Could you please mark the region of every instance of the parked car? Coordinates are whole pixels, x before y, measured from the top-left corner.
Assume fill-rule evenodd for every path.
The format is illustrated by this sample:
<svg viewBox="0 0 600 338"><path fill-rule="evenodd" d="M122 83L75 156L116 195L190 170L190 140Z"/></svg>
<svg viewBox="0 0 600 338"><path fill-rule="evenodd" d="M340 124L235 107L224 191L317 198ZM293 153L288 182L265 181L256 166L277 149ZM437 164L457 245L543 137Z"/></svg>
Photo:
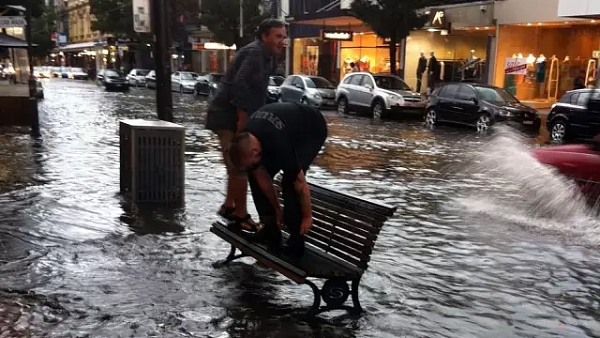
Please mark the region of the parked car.
<svg viewBox="0 0 600 338"><path fill-rule="evenodd" d="M351 111L364 112L368 112L375 118L381 118L392 113L408 111L410 110L422 113L426 105L426 101L420 94L413 91L400 77L393 75L377 75L365 72L357 72L346 75L340 84L337 89L336 101L338 105L338 112L346 114Z"/></svg>
<svg viewBox="0 0 600 338"><path fill-rule="evenodd" d="M41 66L43 67L34 67L34 76L39 79L49 78L52 76L50 71L49 67Z"/></svg>
<svg viewBox="0 0 600 338"><path fill-rule="evenodd" d="M112 90L129 91L129 84L124 76L119 72L115 70L111 69L102 69L97 75L97 84L100 86L104 86L106 90Z"/></svg>
<svg viewBox="0 0 600 338"><path fill-rule="evenodd" d="M285 78L280 76L271 76L269 79L268 87L267 92L267 96L266 103L270 103L277 102L280 100L281 94L281 86L285 80Z"/></svg>
<svg viewBox="0 0 600 338"><path fill-rule="evenodd" d="M504 121L508 124L532 131L538 132L542 121L537 111L533 108L522 104L519 100L502 88L486 85L463 83L447 83L436 88L431 95L429 104L426 110L426 124L433 125L443 122L447 122L475 126L478 131L484 131L497 122Z"/></svg>
<svg viewBox="0 0 600 338"><path fill-rule="evenodd" d="M553 105L547 119L547 127L552 141L562 141L573 138L583 138L592 137L600 133L600 107L594 104L590 105L589 102L597 100L600 94L592 89L583 89L579 90L570 91L563 95L557 103Z"/></svg>
<svg viewBox="0 0 600 338"><path fill-rule="evenodd" d="M146 84L146 76L149 74L150 70L144 69L132 69L126 78L128 82L131 86L139 87L140 86L145 86Z"/></svg>
<svg viewBox="0 0 600 338"><path fill-rule="evenodd" d="M589 198L594 202L598 201L598 197L600 197L600 137L596 136L593 140L589 140L586 144L578 144L554 146L538 148L534 149L532 155L541 163L555 167L560 173L571 179L575 180L584 195Z"/></svg>
<svg viewBox="0 0 600 338"><path fill-rule="evenodd" d="M201 74L196 80L194 89L194 93L196 96L203 95L212 96L219 86L222 78L224 74L218 73L210 73L206 74Z"/></svg>
<svg viewBox="0 0 600 338"><path fill-rule="evenodd" d="M178 91L182 94L188 92L193 93L195 88L196 80L199 76L199 74L191 72L176 72L171 75L171 81L172 91Z"/></svg>
<svg viewBox="0 0 600 338"><path fill-rule="evenodd" d="M54 66L52 67L50 67L49 72L50 70L51 77L58 78L62 77L62 67Z"/></svg>
<svg viewBox="0 0 600 338"><path fill-rule="evenodd" d="M316 76L294 75L290 75L283 83L280 87L281 95L281 100L284 102L300 102L306 104L313 105L318 107L335 106L335 87L327 80L321 77Z"/></svg>
<svg viewBox="0 0 600 338"><path fill-rule="evenodd" d="M154 70L151 70L145 77L146 88L156 88L156 74Z"/></svg>
<svg viewBox="0 0 600 338"><path fill-rule="evenodd" d="M71 79L80 80L87 80L90 78L89 77L88 73L83 70L83 68L75 67L71 67L66 69L67 78Z"/></svg>

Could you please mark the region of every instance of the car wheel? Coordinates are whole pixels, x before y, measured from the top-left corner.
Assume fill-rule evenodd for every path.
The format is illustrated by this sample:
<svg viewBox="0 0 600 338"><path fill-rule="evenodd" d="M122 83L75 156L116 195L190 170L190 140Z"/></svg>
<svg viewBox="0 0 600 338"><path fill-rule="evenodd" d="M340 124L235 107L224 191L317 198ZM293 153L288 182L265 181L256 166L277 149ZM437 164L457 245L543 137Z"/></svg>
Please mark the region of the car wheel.
<svg viewBox="0 0 600 338"><path fill-rule="evenodd" d="M338 113L343 114L348 114L349 112L348 102L346 98L345 97L341 97L338 102Z"/></svg>
<svg viewBox="0 0 600 338"><path fill-rule="evenodd" d="M492 124L491 118L489 114L484 113L479 115L478 114L476 126L478 132L487 132L491 126Z"/></svg>
<svg viewBox="0 0 600 338"><path fill-rule="evenodd" d="M384 115L384 111L385 109L383 104L380 100L376 100L378 101L375 101L372 107L372 117L375 119L381 119Z"/></svg>
<svg viewBox="0 0 600 338"><path fill-rule="evenodd" d="M425 124L433 126L437 124L437 122L438 118L437 113L433 108L430 108L427 112L425 118Z"/></svg>
<svg viewBox="0 0 600 338"><path fill-rule="evenodd" d="M566 121L562 119L558 119L558 120L552 122L552 124L550 132L550 139L553 141L562 141L566 140L567 136L567 132L568 126Z"/></svg>

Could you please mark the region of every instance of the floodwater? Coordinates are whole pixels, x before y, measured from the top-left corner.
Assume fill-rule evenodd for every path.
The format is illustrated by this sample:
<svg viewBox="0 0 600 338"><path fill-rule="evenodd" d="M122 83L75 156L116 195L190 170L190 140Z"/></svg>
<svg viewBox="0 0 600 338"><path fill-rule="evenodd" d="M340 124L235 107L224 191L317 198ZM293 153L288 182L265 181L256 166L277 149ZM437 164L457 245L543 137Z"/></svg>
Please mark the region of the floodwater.
<svg viewBox="0 0 600 338"><path fill-rule="evenodd" d="M140 88L129 93L105 93L93 84L62 80L45 82L46 100L40 103L43 141L32 141L26 133L13 129L0 131L0 337L481 337L600 337L600 222L569 183L531 159L527 151L541 139L525 138L503 129L488 136L479 136L469 129L443 126L431 131L415 120L376 122L364 117L326 113L331 134L308 179L313 182L399 207L397 213L384 227L359 291L366 313L357 318L341 312L328 313L307 324L301 317L313 300L310 287L298 285L246 258L219 270L212 269L211 263L226 256L230 247L208 231L223 198L224 172L215 138L203 128L206 102L191 95L174 94L175 120L186 127L186 205L179 210L146 210L134 208L119 198L118 120L129 118L154 118L154 93Z"/></svg>

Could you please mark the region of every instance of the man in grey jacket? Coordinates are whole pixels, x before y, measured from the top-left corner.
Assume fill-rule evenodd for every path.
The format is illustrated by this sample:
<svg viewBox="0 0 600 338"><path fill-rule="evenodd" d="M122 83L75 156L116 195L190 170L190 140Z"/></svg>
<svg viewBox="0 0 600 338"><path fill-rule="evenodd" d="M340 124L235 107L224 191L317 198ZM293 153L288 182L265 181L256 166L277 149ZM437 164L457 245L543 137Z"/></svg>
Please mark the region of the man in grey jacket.
<svg viewBox="0 0 600 338"><path fill-rule="evenodd" d="M226 199L218 212L218 214L247 230L256 230L256 225L247 212L246 200L248 183L246 174L235 169L229 157L229 150L233 139L236 133L246 122L249 116L265 104L269 77L273 72L273 56L281 54L285 47L285 41L287 37L286 25L283 21L275 19L267 19L260 24L255 41L238 50L234 59L221 82L221 85L209 107L207 116L206 127L218 135L228 176Z"/></svg>

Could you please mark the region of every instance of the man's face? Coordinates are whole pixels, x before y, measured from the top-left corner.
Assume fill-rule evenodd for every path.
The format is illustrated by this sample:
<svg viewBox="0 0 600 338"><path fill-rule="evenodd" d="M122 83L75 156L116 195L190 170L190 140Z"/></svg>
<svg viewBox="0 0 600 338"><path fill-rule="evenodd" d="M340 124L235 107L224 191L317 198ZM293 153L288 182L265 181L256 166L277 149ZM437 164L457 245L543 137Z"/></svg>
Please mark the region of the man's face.
<svg viewBox="0 0 600 338"><path fill-rule="evenodd" d="M260 164L261 157L261 153L260 146L253 146L250 150L249 152L243 154L242 158L240 160L240 169L243 170L252 170L257 168Z"/></svg>
<svg viewBox="0 0 600 338"><path fill-rule="evenodd" d="M269 52L273 55L278 55L282 53L285 47L285 43L287 36L286 27L281 27L279 28L271 28L269 34L263 34L262 37L263 42Z"/></svg>

